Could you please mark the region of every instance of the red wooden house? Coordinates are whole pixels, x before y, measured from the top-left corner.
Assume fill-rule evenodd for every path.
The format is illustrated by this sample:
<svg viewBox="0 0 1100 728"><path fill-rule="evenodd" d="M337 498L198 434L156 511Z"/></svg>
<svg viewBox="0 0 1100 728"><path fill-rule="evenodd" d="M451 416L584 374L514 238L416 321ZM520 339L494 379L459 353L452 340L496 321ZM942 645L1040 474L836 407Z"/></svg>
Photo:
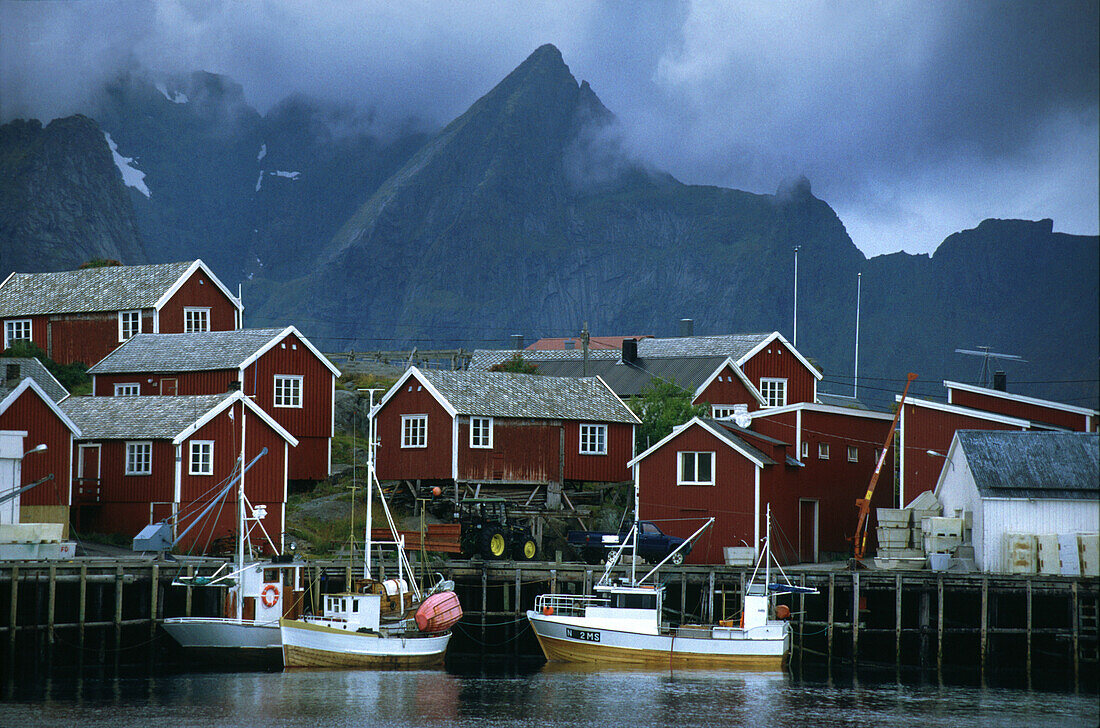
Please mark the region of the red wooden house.
<svg viewBox="0 0 1100 728"><path fill-rule="evenodd" d="M658 521L666 531L686 538L707 518L715 517L715 524L702 536L689 557L690 563L723 563L723 547L748 545L759 551L766 526L765 515L770 504L773 522L773 554L786 563L820 560L826 553L848 553L856 522L855 500L863 496L875 465L875 442L884 440L893 417L880 413L805 403L754 413L751 431L728 420L693 419L631 461L640 490L640 514L643 519ZM873 505L888 505L892 497L892 478L886 472L873 499Z"/></svg>
<svg viewBox="0 0 1100 728"><path fill-rule="evenodd" d="M0 358L0 429L27 432L24 442L28 450L42 444L47 446L46 450L26 457L23 461L20 485L28 485L52 474L53 479L25 492L18 497L20 522L33 523L62 523L66 538L70 515L73 438L81 435L79 428L57 404L69 394L36 359Z"/></svg>
<svg viewBox="0 0 1100 728"><path fill-rule="evenodd" d="M177 535L183 533L222 489L233 479L237 462L243 452L246 464L265 452L245 474L245 495L252 507L266 506L262 526L281 549L285 520L289 450L298 441L241 392L217 395L113 397L69 397L62 408L81 429L74 458L77 488L75 521L82 532L136 534L148 524L170 519ZM178 547L183 551L205 552L214 539L230 537L237 531L236 490L232 488L225 503L213 508L201 525L189 531Z"/></svg>
<svg viewBox="0 0 1100 728"><path fill-rule="evenodd" d="M898 440L899 464L898 507L903 506L922 493L934 489L945 462L948 449L957 430L1032 430L1033 424L1030 420L959 406L910 397L906 398L899 424Z"/></svg>
<svg viewBox="0 0 1100 728"><path fill-rule="evenodd" d="M943 381L948 391L947 400L949 404L1025 419L1067 430L1086 432L1097 431L1099 413L1092 409L1014 394L998 389L993 389L950 381Z"/></svg>
<svg viewBox="0 0 1100 728"><path fill-rule="evenodd" d="M291 455L290 480L322 480L330 473L335 379L339 372L294 326L276 329L249 329L216 332L136 335L88 370L93 376L93 393L97 396L218 394L239 388L300 442Z"/></svg>
<svg viewBox="0 0 1100 728"><path fill-rule="evenodd" d="M636 416L601 379L464 371L421 371L413 366L395 384L378 405L376 417L379 440L377 471L379 479L421 481L459 485L472 484L546 485L568 481L595 482L621 482L631 479L627 463L633 453Z"/></svg>
<svg viewBox="0 0 1100 728"><path fill-rule="evenodd" d="M29 340L41 347L52 360L65 364L78 361L90 364L97 361L134 335L143 332L162 333L233 330L241 326L243 306L201 260L137 266L118 266L45 273L12 273L0 286L0 322L3 326L3 348L7 350L16 340Z"/></svg>

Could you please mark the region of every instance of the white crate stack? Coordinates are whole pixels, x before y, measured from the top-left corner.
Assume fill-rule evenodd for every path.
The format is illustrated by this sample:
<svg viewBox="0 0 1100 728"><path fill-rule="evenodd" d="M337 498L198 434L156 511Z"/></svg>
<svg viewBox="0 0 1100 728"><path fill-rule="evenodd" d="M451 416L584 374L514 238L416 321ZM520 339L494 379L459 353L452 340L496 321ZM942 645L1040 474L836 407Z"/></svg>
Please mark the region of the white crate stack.
<svg viewBox="0 0 1100 728"><path fill-rule="evenodd" d="M875 561L878 568L891 569L919 569L924 567L925 559L923 551L912 547L912 522L913 512L909 509L876 508L878 548Z"/></svg>

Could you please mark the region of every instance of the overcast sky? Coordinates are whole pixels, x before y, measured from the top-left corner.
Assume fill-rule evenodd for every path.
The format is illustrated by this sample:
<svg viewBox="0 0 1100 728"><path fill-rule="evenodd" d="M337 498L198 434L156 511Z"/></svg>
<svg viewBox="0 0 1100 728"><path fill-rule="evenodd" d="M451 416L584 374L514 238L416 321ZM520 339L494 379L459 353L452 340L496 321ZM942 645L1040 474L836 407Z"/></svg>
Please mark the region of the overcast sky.
<svg viewBox="0 0 1100 728"><path fill-rule="evenodd" d="M0 116L50 118L80 111L90 92L120 67L137 64L158 72L212 71L234 77L260 112L294 91L374 108L381 119L419 118L440 126L459 114L544 42L557 45L577 80L586 80L620 120L634 153L685 182L772 193L785 178L805 174L816 195L835 208L857 246L868 255L897 251L930 252L951 232L976 226L985 217L1053 218L1056 231L1097 235L1100 156L1098 113L1098 2L734 2L521 2L237 0L222 2L0 1Z"/></svg>

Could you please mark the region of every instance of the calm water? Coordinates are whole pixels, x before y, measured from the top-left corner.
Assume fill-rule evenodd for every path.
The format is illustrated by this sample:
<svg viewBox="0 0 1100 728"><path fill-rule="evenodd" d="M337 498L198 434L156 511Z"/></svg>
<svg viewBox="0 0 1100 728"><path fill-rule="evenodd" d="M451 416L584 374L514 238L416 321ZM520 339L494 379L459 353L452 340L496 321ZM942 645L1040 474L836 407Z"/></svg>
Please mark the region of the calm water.
<svg viewBox="0 0 1100 728"><path fill-rule="evenodd" d="M799 679L783 673L589 671L552 666L509 666L489 672L460 659L438 671L396 672L344 671L244 672L196 672L180 666L153 676L142 671L106 676L64 674L43 679L17 678L0 685L0 726L107 726L111 728L171 728L178 726L338 727L353 726L628 726L642 728L658 726L900 726L977 728L987 726L1097 726L1100 715L1096 695L874 681L863 678Z"/></svg>

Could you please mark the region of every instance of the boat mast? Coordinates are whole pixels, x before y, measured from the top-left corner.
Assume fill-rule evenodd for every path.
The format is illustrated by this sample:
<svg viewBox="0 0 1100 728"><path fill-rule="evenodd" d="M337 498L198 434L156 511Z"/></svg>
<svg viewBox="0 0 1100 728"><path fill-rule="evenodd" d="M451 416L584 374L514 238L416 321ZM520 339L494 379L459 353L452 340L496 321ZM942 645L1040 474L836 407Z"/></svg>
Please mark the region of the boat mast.
<svg viewBox="0 0 1100 728"><path fill-rule="evenodd" d="M770 503L769 501L766 511L766 529L765 552L765 578L764 582L766 591L770 582L770 562L771 558L770 553L770 525L771 521L770 516Z"/></svg>
<svg viewBox="0 0 1100 728"><path fill-rule="evenodd" d="M364 567L363 576L366 580L370 578L372 542L371 538L373 490L376 478L374 465L375 459L375 415L373 401L374 394L385 390L379 388L366 389L369 397L368 424L367 476L366 499L366 517L364 543Z"/></svg>
<svg viewBox="0 0 1100 728"><path fill-rule="evenodd" d="M634 479L634 517L633 540L631 567L631 585L636 585L636 570L638 551L638 541L640 524L639 515L639 503L640 499L637 475L637 466L635 466Z"/></svg>

